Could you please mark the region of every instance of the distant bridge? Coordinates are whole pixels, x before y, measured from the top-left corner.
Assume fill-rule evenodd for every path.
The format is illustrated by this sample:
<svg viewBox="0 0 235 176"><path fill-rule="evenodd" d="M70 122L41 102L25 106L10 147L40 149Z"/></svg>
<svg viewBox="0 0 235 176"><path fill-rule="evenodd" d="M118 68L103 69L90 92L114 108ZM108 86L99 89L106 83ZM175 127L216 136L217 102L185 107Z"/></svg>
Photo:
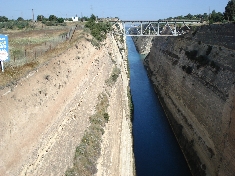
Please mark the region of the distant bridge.
<svg viewBox="0 0 235 176"><path fill-rule="evenodd" d="M113 27L114 33L119 34L117 35L134 36L176 36L181 35L187 33L187 31L191 28L188 26L197 24L201 22L200 20L156 20L158 21L150 20L121 20L117 19L119 20L108 20L108 22L111 22ZM103 20L98 20L101 21Z"/></svg>

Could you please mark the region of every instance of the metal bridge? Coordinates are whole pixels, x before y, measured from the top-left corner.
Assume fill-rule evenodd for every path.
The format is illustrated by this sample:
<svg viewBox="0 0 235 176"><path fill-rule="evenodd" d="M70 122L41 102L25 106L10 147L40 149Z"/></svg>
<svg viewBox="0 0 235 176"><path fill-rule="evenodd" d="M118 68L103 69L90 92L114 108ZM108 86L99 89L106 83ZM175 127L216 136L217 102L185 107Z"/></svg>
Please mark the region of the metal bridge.
<svg viewBox="0 0 235 176"><path fill-rule="evenodd" d="M191 25L195 25L200 23L202 21L198 20L159 20L155 21L141 20L121 20L117 19L119 20L110 20L108 21L112 23L114 33L119 34L117 35L134 36L178 36L187 33L190 28Z"/></svg>

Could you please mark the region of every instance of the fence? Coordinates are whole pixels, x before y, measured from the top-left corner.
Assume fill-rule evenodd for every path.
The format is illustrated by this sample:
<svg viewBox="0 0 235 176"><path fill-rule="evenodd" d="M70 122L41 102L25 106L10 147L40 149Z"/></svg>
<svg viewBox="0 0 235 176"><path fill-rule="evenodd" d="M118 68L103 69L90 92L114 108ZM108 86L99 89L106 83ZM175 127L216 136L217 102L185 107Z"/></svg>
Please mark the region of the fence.
<svg viewBox="0 0 235 176"><path fill-rule="evenodd" d="M10 61L5 63L6 68L7 67L11 66L14 67L21 66L27 63L29 63L33 61L36 61L38 57L42 56L48 52L49 51L53 49L60 44L66 41L71 40L76 30L81 28L83 27L77 25L71 27L68 32L65 33L55 37L42 38L37 40L38 41L29 41L32 43L28 43L26 46L24 42L28 42L27 41L23 41L24 44L20 45L22 44L18 43L17 47L13 47L9 46L10 50Z"/></svg>

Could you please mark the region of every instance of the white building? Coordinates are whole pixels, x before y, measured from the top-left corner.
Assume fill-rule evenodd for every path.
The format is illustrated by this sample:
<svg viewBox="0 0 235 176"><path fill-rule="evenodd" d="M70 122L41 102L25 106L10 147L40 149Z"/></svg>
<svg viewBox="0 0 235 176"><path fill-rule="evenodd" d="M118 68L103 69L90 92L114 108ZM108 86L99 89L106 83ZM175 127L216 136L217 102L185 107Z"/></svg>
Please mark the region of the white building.
<svg viewBox="0 0 235 176"><path fill-rule="evenodd" d="M78 17L76 16L77 17L72 17L73 22L74 21L78 21Z"/></svg>

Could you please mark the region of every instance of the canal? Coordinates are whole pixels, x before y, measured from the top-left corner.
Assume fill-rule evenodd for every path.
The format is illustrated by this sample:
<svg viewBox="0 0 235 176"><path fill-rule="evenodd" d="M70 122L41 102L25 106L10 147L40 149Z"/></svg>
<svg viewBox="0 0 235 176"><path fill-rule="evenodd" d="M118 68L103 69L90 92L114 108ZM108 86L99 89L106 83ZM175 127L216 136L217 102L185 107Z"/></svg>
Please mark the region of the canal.
<svg viewBox="0 0 235 176"><path fill-rule="evenodd" d="M130 84L132 97L134 106L133 123L134 150L136 170L137 176L191 176L190 172L184 157L177 142L162 108L155 92L153 86L148 77L145 69L143 65L143 57L137 52L131 37L127 37L128 57L130 68L130 75L131 79Z"/></svg>

